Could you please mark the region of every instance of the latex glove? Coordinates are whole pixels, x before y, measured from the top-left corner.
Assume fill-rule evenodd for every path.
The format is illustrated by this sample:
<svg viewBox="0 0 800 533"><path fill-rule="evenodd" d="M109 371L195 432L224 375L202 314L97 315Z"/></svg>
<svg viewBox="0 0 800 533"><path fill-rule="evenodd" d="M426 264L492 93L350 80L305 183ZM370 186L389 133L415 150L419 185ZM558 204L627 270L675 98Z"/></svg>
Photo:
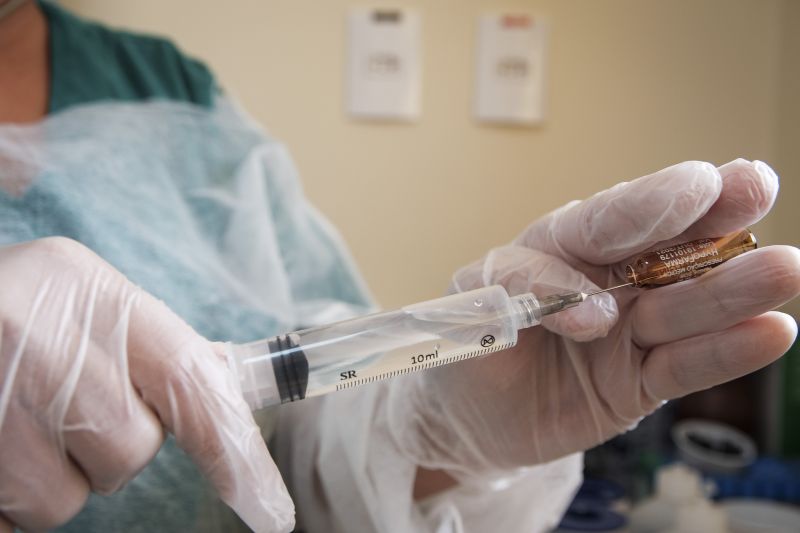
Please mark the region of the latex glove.
<svg viewBox="0 0 800 533"><path fill-rule="evenodd" d="M630 288L591 298L580 306L545 319L542 326L522 331L514 349L421 373L391 387L390 407L397 444L419 466L443 469L461 478L518 466L540 463L591 447L629 429L664 402L741 376L773 362L788 349L797 333L793 318L770 310L800 293L800 251L789 246L771 246L740 256L694 280L651 290ZM646 250L698 238L719 236L755 223L772 207L778 188L777 176L766 164L737 160L718 169L708 163L686 162L629 183L620 184L585 201L571 203L533 223L512 245L493 250L482 260L455 273L453 290L462 291L502 283L512 295L530 291L541 295L563 290L593 290L623 283L626 260Z"/></svg>
<svg viewBox="0 0 800 533"><path fill-rule="evenodd" d="M179 445L189 453L228 504L256 531L290 531L293 526L293 505L249 410L215 345L198 335L162 303L135 286L86 247L65 238L51 238L0 248L0 484L0 530L10 530L12 525L28 530L49 529L66 521L81 509L90 490L103 494L117 490L155 456L164 438L162 427L174 434Z"/></svg>

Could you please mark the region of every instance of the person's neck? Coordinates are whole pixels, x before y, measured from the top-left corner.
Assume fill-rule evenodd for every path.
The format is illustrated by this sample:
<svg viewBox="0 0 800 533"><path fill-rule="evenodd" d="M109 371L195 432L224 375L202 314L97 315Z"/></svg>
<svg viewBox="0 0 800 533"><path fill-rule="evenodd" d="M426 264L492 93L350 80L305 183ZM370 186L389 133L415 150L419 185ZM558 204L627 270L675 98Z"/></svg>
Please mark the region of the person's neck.
<svg viewBox="0 0 800 533"><path fill-rule="evenodd" d="M21 123L37 121L46 115L48 107L49 84L48 29L44 15L36 2L30 0L0 19L0 123Z"/></svg>

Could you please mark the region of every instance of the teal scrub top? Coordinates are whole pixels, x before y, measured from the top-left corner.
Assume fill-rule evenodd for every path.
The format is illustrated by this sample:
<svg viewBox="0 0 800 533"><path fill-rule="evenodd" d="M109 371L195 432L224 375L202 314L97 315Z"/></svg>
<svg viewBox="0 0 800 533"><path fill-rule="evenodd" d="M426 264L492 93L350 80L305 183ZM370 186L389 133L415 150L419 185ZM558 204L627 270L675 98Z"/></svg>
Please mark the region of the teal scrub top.
<svg viewBox="0 0 800 533"><path fill-rule="evenodd" d="M136 102L156 98L190 103L206 107L212 106L215 85L213 76L204 64L183 54L168 40L111 29L82 19L49 2L39 2L49 27L49 44L51 81L48 112L54 113L76 105L111 100Z"/></svg>

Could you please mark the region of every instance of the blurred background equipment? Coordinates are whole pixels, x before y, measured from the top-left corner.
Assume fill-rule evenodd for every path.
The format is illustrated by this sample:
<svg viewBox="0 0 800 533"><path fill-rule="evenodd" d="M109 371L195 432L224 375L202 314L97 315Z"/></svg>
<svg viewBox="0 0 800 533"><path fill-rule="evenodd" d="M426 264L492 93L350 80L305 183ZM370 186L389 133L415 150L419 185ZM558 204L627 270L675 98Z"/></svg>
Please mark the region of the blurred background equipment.
<svg viewBox="0 0 800 533"><path fill-rule="evenodd" d="M756 446L752 439L742 432L724 424L700 419L687 419L679 422L673 426L671 431L672 439L677 449L678 458L683 462L705 472L723 474L737 474L752 464L756 457Z"/></svg>
<svg viewBox="0 0 800 533"><path fill-rule="evenodd" d="M476 49L474 115L479 120L497 124L532 125L541 123L545 116L545 108L547 49L549 28L546 22L533 14L516 12L501 14L484 14L479 17Z"/></svg>
<svg viewBox="0 0 800 533"><path fill-rule="evenodd" d="M346 70L347 90L347 110L354 118L411 120L417 118L420 112L421 75L420 56L420 17L418 12L406 9L385 9L353 8L348 15L348 54Z"/></svg>

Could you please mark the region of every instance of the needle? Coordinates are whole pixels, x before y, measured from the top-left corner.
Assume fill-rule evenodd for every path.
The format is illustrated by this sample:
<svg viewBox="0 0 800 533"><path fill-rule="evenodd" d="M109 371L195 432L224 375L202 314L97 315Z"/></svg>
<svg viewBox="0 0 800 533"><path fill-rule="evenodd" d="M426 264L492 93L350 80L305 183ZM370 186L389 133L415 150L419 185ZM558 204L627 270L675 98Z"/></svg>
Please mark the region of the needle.
<svg viewBox="0 0 800 533"><path fill-rule="evenodd" d="M604 289L590 293L585 293L585 297L593 296L602 293L610 291L629 286L633 285L633 283L631 282Z"/></svg>
<svg viewBox="0 0 800 533"><path fill-rule="evenodd" d="M539 299L540 307L540 312L542 316L553 314L576 306L585 301L588 297L609 291L632 285L634 283L627 283L612 287L589 293L577 292L553 295Z"/></svg>

